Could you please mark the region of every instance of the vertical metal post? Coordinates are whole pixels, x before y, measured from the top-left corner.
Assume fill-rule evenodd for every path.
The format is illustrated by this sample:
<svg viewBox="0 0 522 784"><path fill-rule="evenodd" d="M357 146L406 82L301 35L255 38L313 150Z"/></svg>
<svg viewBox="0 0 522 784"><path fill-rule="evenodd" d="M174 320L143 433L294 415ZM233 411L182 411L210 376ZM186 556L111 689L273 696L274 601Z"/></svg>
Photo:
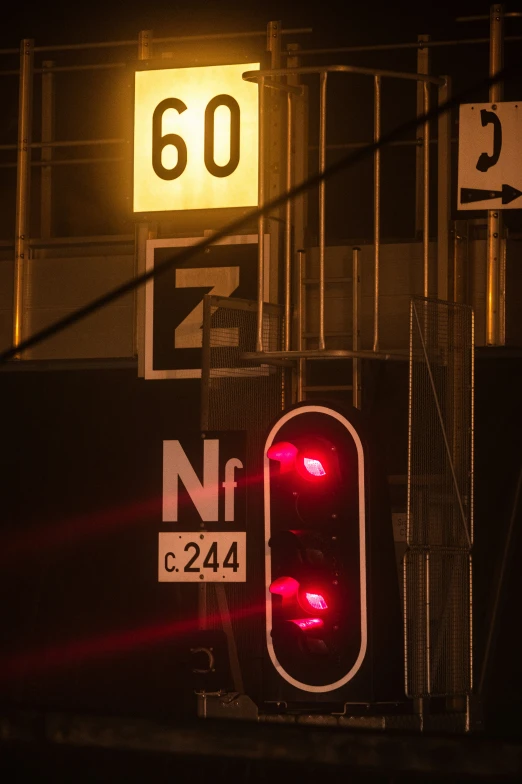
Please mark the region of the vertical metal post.
<svg viewBox="0 0 522 784"><path fill-rule="evenodd" d="M469 226L468 221L462 220L453 221L453 298L455 302L463 304L468 302L468 288L469 266L468 262L469 250L469 238L468 234Z"/></svg>
<svg viewBox="0 0 522 784"><path fill-rule="evenodd" d="M417 129L416 136L418 144L416 148L416 174L415 219L415 238L421 238L423 229L423 202L424 198L423 181L423 150L424 136L423 127L419 126ZM421 45L430 40L430 35L419 35L418 38L419 47L417 51L417 73L422 74L429 74L430 70L430 48ZM423 92L423 83L419 81L417 84L417 118L423 114L424 99Z"/></svg>
<svg viewBox="0 0 522 784"><path fill-rule="evenodd" d="M451 299L455 299L455 292L450 292L449 253L449 234L451 183L451 111L446 111L438 117L438 143L437 147L438 167L438 176L437 180L438 194L437 227L437 298L443 300ZM451 82L450 77L444 76L444 84L438 88L438 106L444 104L451 96Z"/></svg>
<svg viewBox="0 0 522 784"><path fill-rule="evenodd" d="M430 157L430 131L429 122L424 122L423 170L424 175L423 184L423 190L424 194L423 201L423 297L429 297L429 197L430 175L429 159ZM424 109L424 114L428 113L430 109L430 85L427 81L423 83Z"/></svg>
<svg viewBox="0 0 522 784"><path fill-rule="evenodd" d="M146 300L145 287L141 286L134 294L134 323L133 348L134 354L138 356L138 377L144 377L145 373L145 304ZM154 238L156 233L148 222L138 222L135 227L135 257L134 268L135 276L146 271L146 249L148 240ZM137 56L138 60L147 60L151 55L153 36L153 30L141 30L138 35L138 49Z"/></svg>
<svg viewBox="0 0 522 784"><path fill-rule="evenodd" d="M291 269L292 247L292 204L291 200L287 200L285 206L285 226L284 249L284 311L285 315L284 332L284 349L289 351L290 347L291 303ZM293 125L292 120L293 104L291 92L287 94L287 125L286 148L286 188L288 192L292 186L292 139Z"/></svg>
<svg viewBox="0 0 522 784"><path fill-rule="evenodd" d="M319 185L319 331L318 346L319 350L325 350L325 345L324 304L325 286L325 191L326 185L323 179ZM323 173L326 166L326 110L327 88L327 72L320 72L320 117L319 140L319 172Z"/></svg>
<svg viewBox="0 0 522 784"><path fill-rule="evenodd" d="M360 311L360 269L359 265L360 257L360 248L355 246L352 250L352 348L354 352L359 351L360 345L360 329L359 325ZM352 360L352 394L353 406L359 409L362 407L361 392L361 381L360 377L361 359L354 357Z"/></svg>
<svg viewBox="0 0 522 784"><path fill-rule="evenodd" d="M500 309L501 305L500 286L501 246L502 223L501 210L489 210L487 226L487 270L486 293L486 345L498 345L500 341ZM490 65L489 72L490 76L494 76L503 68L504 6L500 4L491 5L490 14ZM501 82L491 85L489 92L489 99L492 104L500 102L503 96L503 86Z"/></svg>
<svg viewBox="0 0 522 784"><path fill-rule="evenodd" d="M152 48L153 30L141 30L138 35L138 60L148 60L152 53Z"/></svg>
<svg viewBox="0 0 522 784"><path fill-rule="evenodd" d="M379 294L380 272L380 212L381 188L380 147L374 151L374 312L373 335L373 351L379 351ZM381 77L377 75L374 78L374 143L379 140L381 133Z"/></svg>
<svg viewBox="0 0 522 784"><path fill-rule="evenodd" d="M297 251L298 257L298 278L297 297L298 325L297 350L302 352L303 346L303 333L306 324L305 311L305 296L304 287L306 259L304 250L300 249ZM301 357L298 361L297 386L297 402L301 402L304 398L304 378L306 370L306 360Z"/></svg>
<svg viewBox="0 0 522 784"><path fill-rule="evenodd" d="M308 176L308 97L306 85L301 85L299 75L288 75L287 80L288 84L300 87L301 95L292 95L292 107L293 111L292 122L292 166L293 184L302 183ZM305 244L305 234L307 219L307 195L303 194L293 200L292 213L293 229L292 233L293 241L293 248L302 248ZM299 48L298 44L287 44L287 51L295 53L287 58L286 68L298 68L301 64L298 56ZM295 348L295 339L293 343Z"/></svg>
<svg viewBox="0 0 522 784"><path fill-rule="evenodd" d="M55 111L54 75L51 69L55 65L54 61L43 61L42 84L41 131L42 142L52 142L54 138ZM53 229L52 212L52 165L43 165L41 169L40 204L40 238L51 238ZM43 146L41 152L42 163L50 162L52 158L52 148Z"/></svg>
<svg viewBox="0 0 522 784"><path fill-rule="evenodd" d="M263 289L264 281L265 215L260 215L258 219L258 267L257 290L257 321L256 352L263 352ZM259 85L259 160L258 191L259 207L264 206L265 198L265 82L264 77L261 77Z"/></svg>
<svg viewBox="0 0 522 784"><path fill-rule="evenodd" d="M429 695L431 692L431 646L430 623L430 565L429 550L425 554L426 585L425 583L426 599L426 626L425 630L426 638L426 663L426 690Z"/></svg>
<svg viewBox="0 0 522 784"><path fill-rule="evenodd" d="M32 39L23 39L20 48L19 114L18 121L18 143L17 166L15 245L13 306L13 346L19 346L23 336L23 305L24 275L29 249L30 187L31 141L32 92L33 82L33 57L34 43Z"/></svg>

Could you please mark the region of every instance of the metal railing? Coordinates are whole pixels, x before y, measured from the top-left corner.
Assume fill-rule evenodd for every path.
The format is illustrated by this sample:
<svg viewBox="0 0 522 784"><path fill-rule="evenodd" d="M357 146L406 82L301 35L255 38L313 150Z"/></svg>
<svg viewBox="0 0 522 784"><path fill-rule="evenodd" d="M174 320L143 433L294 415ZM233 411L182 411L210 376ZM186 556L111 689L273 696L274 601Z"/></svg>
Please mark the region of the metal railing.
<svg viewBox="0 0 522 784"><path fill-rule="evenodd" d="M304 75L318 75L320 83L319 96L319 172L324 173L326 166L326 121L328 76L334 73L368 75L374 78L374 118L373 137L376 142L381 134L381 79L392 79L414 81L424 85L424 114L430 111L430 83L439 87L439 106L448 99L448 78L429 75L344 65L307 66L246 72L242 75L245 80L259 83L260 128L259 201L261 207L265 201L265 190L266 164L263 150L265 146L265 88L287 91L288 97L288 117L286 141L286 180L287 188L292 182L292 133L293 101L302 95L302 89L280 79ZM373 352L377 358L379 352L379 300L381 193L380 148L374 151L374 285ZM318 353L325 355L324 299L325 295L326 199L326 184L324 180L319 183L319 314ZM429 293L429 141L429 123L424 124L424 212L422 241L423 245L423 290L426 297ZM260 240L264 236L265 216L259 218L258 293L258 321L256 351L263 352L262 326L263 322L264 243ZM291 204L286 211L284 270L285 291L283 297L285 305L285 324L291 324L290 304L291 266ZM444 166L449 164L445 154L449 139L439 139L439 159ZM290 333L285 334L284 351L288 355L290 347ZM291 352L293 356L303 355L301 350Z"/></svg>
<svg viewBox="0 0 522 784"><path fill-rule="evenodd" d="M53 160L51 154L52 149L60 148L123 145L127 140L120 138L56 141L45 127L46 123L42 117L42 140L32 142L32 117L34 76L42 75L42 93L45 93L45 80L51 79L54 72L103 71L128 67L126 62L93 63L57 65L52 61L43 61L43 67L34 68L34 53L67 52L77 52L132 47L137 47L137 60L151 58L153 44L173 44L200 43L226 39L262 39L267 37L267 30L248 31L226 34L216 33L193 36L154 37L152 31L140 31L137 38L131 40L35 46L33 39L23 39L19 49L12 48L0 49L0 55L19 55L19 69L0 70L0 76L19 76L18 128L16 144L1 144L0 151L17 151L17 162L0 162L0 168L17 168L16 195L14 279L13 296L13 346L19 345L22 339L23 327L22 323L25 264L29 256L30 182L31 167L42 168L44 186L41 191L50 199L50 167L81 164L86 165L121 161L124 157L110 156L99 158L79 157L62 160ZM283 28L278 25L278 36L298 35L312 32L310 28ZM41 161L31 161L32 149L42 149ZM51 216L50 204L44 205L42 200L42 215ZM52 84L48 84L47 98L52 101ZM43 96L42 114L46 111L45 100Z"/></svg>

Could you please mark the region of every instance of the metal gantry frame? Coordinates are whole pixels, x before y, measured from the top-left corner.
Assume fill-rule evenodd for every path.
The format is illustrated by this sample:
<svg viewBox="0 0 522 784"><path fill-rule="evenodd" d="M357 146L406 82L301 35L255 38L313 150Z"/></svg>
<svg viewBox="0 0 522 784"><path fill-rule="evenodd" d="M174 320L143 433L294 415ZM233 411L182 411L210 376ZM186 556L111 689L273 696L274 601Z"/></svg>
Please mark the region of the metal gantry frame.
<svg viewBox="0 0 522 784"><path fill-rule="evenodd" d="M35 46L32 39L23 39L19 48L0 49L0 55L20 55L19 70L0 70L0 76L19 75L19 115L17 144L0 144L0 150L17 150L17 163L0 163L0 168L17 167L13 305L13 345L19 345L23 332L23 296L25 268L30 248L29 215L30 171L35 166L42 168L41 223L41 238L51 239L52 167L59 165L84 164L119 161L122 157L110 156L96 159L81 157L64 161L53 159L52 150L59 147L121 146L125 140L120 138L56 141L53 137L52 111L54 74L61 72L100 71L127 68L127 62L57 65L54 60L44 60L41 67L34 67L34 55L41 53L96 51L137 47L138 59L150 58L153 44L183 44L222 40L223 36L217 33L197 36L154 37L152 31L142 31L137 39L74 44ZM522 36L504 36L504 19L522 16L519 12L506 12L502 3L490 6L491 13L456 19L461 22L490 21L490 37L433 42L428 36L419 36L418 42L378 45L367 45L321 49L300 49L299 55L395 51L413 49L418 51L417 72L425 76L429 70L429 52L431 48L488 43L490 47L490 75L495 75L502 67L504 42L521 41ZM486 302L486 344L496 345L505 343L505 248L502 243L502 212L491 210L488 215ZM439 164L438 209L438 297L448 299L447 263L449 204L449 172ZM294 44L282 49L280 37L311 32L309 28L283 29L280 23L270 22L267 28L272 71L266 73L268 79L275 76L282 57L295 57ZM422 233L425 241L429 220L425 196L429 187L429 129L426 125L418 137L424 177L417 177L417 200L419 209L422 200ZM31 141L33 77L41 74L43 96L41 141ZM449 116L439 118L439 163L450 158ZM379 280L376 276L373 350L379 351ZM429 105L429 80L421 80L417 111ZM379 155L376 151L374 176L375 184L374 211L379 216ZM375 82L375 136L378 132L378 112L381 72L373 71ZM230 34L229 39L263 39L267 31L248 31ZM375 266L379 265L380 233L378 219L374 230ZM424 295L428 296L426 270L429 266L428 247L424 240ZM490 102L502 100L502 85L497 83L490 90ZM439 101L449 98L450 82L446 79L445 85L439 85ZM320 318L319 350L324 350L324 318ZM31 161L31 149L42 148L41 161ZM260 219L260 252L263 245L266 222ZM326 101L327 73L323 72L322 98ZM287 228L285 238L285 258L288 254L290 232ZM290 335L289 326L283 349L289 351ZM289 91L287 101L291 118L293 97ZM260 89L260 101L262 114L265 89ZM281 80L277 79L271 86L281 90ZM260 184L261 203L267 195ZM320 298L320 306L324 317L324 298ZM440 152L441 143L447 145L444 154ZM294 68L291 73L296 76L300 69ZM321 187L321 197L324 204L324 191ZM266 156L261 144L261 157ZM291 173L287 168L287 183ZM321 231L324 240L324 222ZM291 208L287 206L286 218Z"/></svg>
<svg viewBox="0 0 522 784"><path fill-rule="evenodd" d="M359 337L360 293L358 283L360 277L358 248L353 251L353 338L352 349L327 349L325 343L325 261L326 239L326 183L323 179L319 184L318 220L319 230L319 312L318 349L303 349L302 338L304 299L301 288L304 277L304 250L298 249L299 269L297 314L298 335L292 339L290 326L293 322L291 310L294 253L292 247L292 204L287 202L285 214L284 270L284 290L281 298L285 308L285 331L283 349L279 352L264 352L263 339L263 308L264 245L260 240L258 256L258 311L256 352L248 352L244 358L272 360L285 359L297 360L297 397L302 400L304 363L305 359L318 359L361 358L407 360L407 351L381 352L379 346L381 183L380 148L374 151L374 279L373 350L361 350ZM265 93L267 89L287 92L286 161L286 186L288 190L294 183L292 160L294 101L303 100L304 88L288 82L289 78L311 75L319 76L319 174L326 170L327 130L326 120L328 78L330 74L358 74L372 77L374 112L373 139L377 142L381 135L381 85L383 79L415 81L423 86L423 114L430 111L430 85L436 85L439 91L438 102L440 106L449 99L450 83L449 78L420 73L411 73L344 65L325 66L301 66L246 72L243 79L259 83L260 131L259 204L264 205L266 187L265 130L266 124ZM430 133L427 121L423 128L424 145L423 154L423 290L426 297L429 293L429 188L430 180L429 151ZM449 133L450 124L441 120L439 131L443 136L439 141L439 183L448 191L450 158L448 154L450 139L444 137ZM438 225L441 236L440 245L446 250L439 253L439 265L445 269L447 279L448 261L448 228L444 219ZM354 361L353 382L354 397L357 405L361 403L360 364ZM258 223L259 238L264 237L266 218L261 216ZM445 192L438 200L446 207L443 213L445 219L449 209L443 197L449 195ZM417 144L416 141L404 141L399 144Z"/></svg>

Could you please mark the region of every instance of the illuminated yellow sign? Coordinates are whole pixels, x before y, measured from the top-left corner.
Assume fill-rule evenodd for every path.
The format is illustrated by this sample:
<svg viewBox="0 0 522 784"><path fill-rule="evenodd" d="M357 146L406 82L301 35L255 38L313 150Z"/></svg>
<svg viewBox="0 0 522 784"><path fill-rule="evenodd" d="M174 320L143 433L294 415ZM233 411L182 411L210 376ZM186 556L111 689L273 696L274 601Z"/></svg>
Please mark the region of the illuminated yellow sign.
<svg viewBox="0 0 522 784"><path fill-rule="evenodd" d="M134 183L133 210L139 212L254 206L258 204L258 86L242 79L243 72L259 69L259 64L247 64L137 71L135 77L134 152Z"/></svg>

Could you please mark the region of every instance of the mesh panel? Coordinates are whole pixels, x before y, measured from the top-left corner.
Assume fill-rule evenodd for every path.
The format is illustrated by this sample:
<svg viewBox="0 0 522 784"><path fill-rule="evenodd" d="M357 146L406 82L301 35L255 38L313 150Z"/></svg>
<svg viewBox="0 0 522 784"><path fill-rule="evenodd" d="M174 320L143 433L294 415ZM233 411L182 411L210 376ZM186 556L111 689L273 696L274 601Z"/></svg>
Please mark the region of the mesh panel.
<svg viewBox="0 0 522 784"><path fill-rule="evenodd" d="M407 651L407 692L411 696L467 694L471 688L471 609L470 552L472 538L473 504L473 321L471 309L467 306L415 298L411 306L410 357L410 400L407 539L409 548L405 563L405 612Z"/></svg>
<svg viewBox="0 0 522 784"><path fill-rule="evenodd" d="M405 559L406 614L407 656L407 683L409 696L439 696L467 694L471 687L471 664L470 660L471 630L469 606L471 589L471 567L470 556L466 552L439 548L424 549L412 548L407 553Z"/></svg>

